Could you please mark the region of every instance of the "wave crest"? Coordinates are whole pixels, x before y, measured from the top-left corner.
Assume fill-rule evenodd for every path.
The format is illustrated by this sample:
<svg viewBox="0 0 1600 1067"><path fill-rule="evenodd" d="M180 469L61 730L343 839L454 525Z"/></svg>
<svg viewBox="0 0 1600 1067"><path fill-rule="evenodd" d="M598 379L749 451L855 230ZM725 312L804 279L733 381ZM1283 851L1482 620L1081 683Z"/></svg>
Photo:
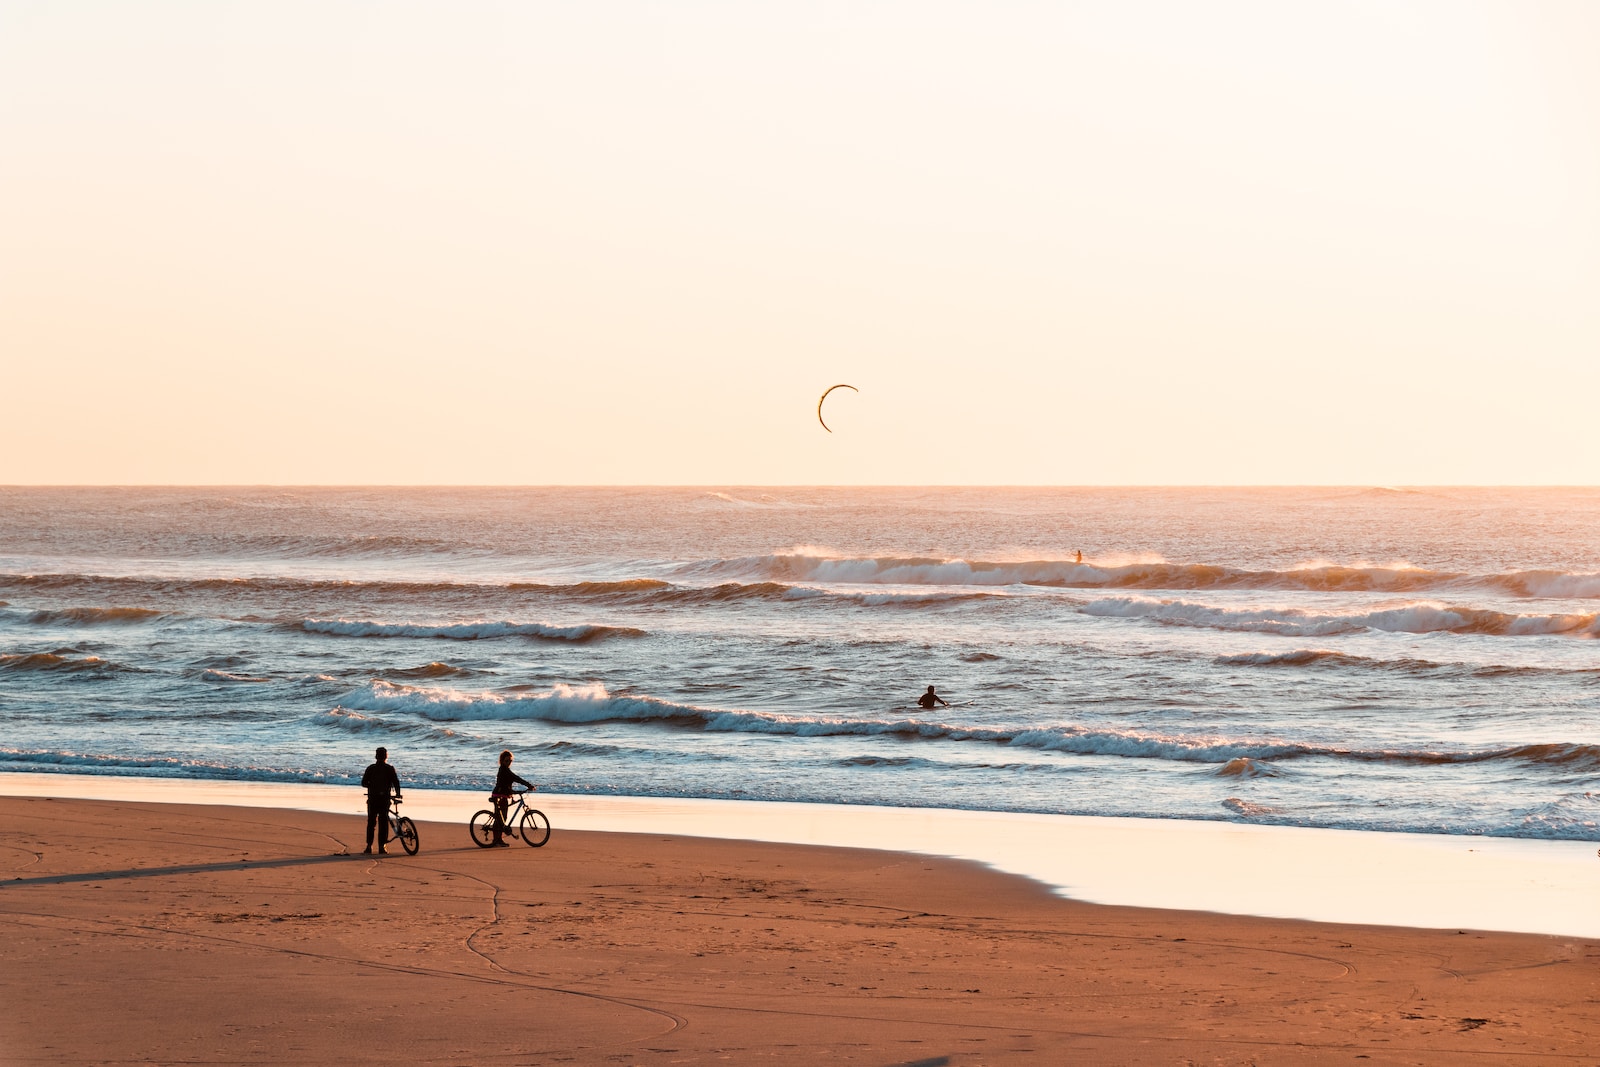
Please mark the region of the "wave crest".
<svg viewBox="0 0 1600 1067"><path fill-rule="evenodd" d="M1600 614L1516 614L1428 602L1422 602L1350 614L1318 614L1295 608L1228 609L1181 600L1158 600L1136 597L1118 597L1092 601L1079 608L1084 614L1101 617L1142 618L1164 624L1243 632L1268 633L1291 637L1326 637L1372 630L1407 633L1447 632L1499 636L1524 636L1554 634L1596 635Z"/></svg>
<svg viewBox="0 0 1600 1067"><path fill-rule="evenodd" d="M1263 761L1241 756L1230 760L1215 772L1220 777L1247 779L1266 777L1282 777L1282 772L1271 764Z"/></svg>
<svg viewBox="0 0 1600 1067"><path fill-rule="evenodd" d="M645 632L636 628L593 624L558 626L541 623L518 623L506 621L482 621L440 624L426 624L407 622L392 623L373 620L345 619L304 619L294 627L305 632L347 637L414 638L469 641L516 637L558 641L584 642L613 637L643 637Z"/></svg>
<svg viewBox="0 0 1600 1067"><path fill-rule="evenodd" d="M61 624L91 626L96 625L124 625L141 623L163 616L164 612L153 609L126 607L75 607L62 609L49 609L32 612L27 617L28 622L42 625Z"/></svg>
<svg viewBox="0 0 1600 1067"><path fill-rule="evenodd" d="M65 674L85 673L98 674L121 673L139 673L138 669L130 667L90 655L74 655L75 650L21 654L0 654L0 670L16 672L53 672Z"/></svg>
<svg viewBox="0 0 1600 1067"><path fill-rule="evenodd" d="M1219 776L1242 778L1281 776L1283 769L1270 761L1313 758L1423 766L1507 761L1554 764L1573 771L1600 770L1600 746L1558 743L1529 744L1488 749L1351 749L1315 743L1193 735L1188 736L1072 726L1006 728L916 719L856 719L702 707L645 695L612 694L601 684L561 685L542 691L477 692L396 684L376 679L338 699L340 709L384 715L409 714L434 722L517 720L579 724L609 722L651 723L716 731L812 737L872 737L931 742L979 742L1071 755L1154 759L1218 765Z"/></svg>
<svg viewBox="0 0 1600 1067"><path fill-rule="evenodd" d="M1381 565L1314 563L1296 567L1258 570L1203 563L1174 563L1158 559L1127 562L1061 560L993 561L930 557L846 557L815 549L702 561L679 568L682 576L850 584L989 586L1024 585L1070 589L1279 590L1334 592L1418 593L1481 590L1532 598L1600 598L1600 572L1521 571L1491 574L1439 571L1403 564Z"/></svg>
<svg viewBox="0 0 1600 1067"><path fill-rule="evenodd" d="M474 675L480 673L470 668L454 666L445 662L435 661L419 667L389 670L384 673L391 677L400 678L438 678Z"/></svg>
<svg viewBox="0 0 1600 1067"><path fill-rule="evenodd" d="M587 581L568 584L517 582L510 583L507 588L513 592L551 594L578 597L610 597L652 593L670 588L670 583L656 579L630 579L615 581Z"/></svg>
<svg viewBox="0 0 1600 1067"><path fill-rule="evenodd" d="M271 681L266 677L238 674L216 669L206 669L197 676L204 681L223 684L250 683L261 683Z"/></svg>

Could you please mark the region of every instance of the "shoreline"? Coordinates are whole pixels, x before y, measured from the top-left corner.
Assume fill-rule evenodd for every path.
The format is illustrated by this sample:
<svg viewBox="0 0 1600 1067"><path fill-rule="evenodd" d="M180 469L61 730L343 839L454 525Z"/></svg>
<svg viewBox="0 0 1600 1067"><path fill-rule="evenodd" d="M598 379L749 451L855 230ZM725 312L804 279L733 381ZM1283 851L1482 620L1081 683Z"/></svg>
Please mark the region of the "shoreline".
<svg viewBox="0 0 1600 1067"><path fill-rule="evenodd" d="M362 856L363 817L290 808L0 797L0 1045L7 1063L474 1064L580 1063L937 1065L967 1067L1006 1062L1125 1064L1287 1062L1321 1064L1593 1063L1592 1036L1600 1022L1600 941L1560 937L1338 924L1083 904L973 862L858 848L812 847L650 833L558 830L544 848L477 849L457 823L420 822L421 853Z"/></svg>
<svg viewBox="0 0 1600 1067"><path fill-rule="evenodd" d="M1595 843L1246 825L1216 822L745 801L540 794L534 802L550 816L556 832L654 833L784 845L841 846L965 860L1037 882L1065 899L1089 904L1423 929L1461 929L1600 938L1600 859ZM0 772L0 796L239 806L358 814L364 805L359 787ZM459 844L467 844L466 819L487 803L482 792L416 789L406 792L406 815L459 829Z"/></svg>

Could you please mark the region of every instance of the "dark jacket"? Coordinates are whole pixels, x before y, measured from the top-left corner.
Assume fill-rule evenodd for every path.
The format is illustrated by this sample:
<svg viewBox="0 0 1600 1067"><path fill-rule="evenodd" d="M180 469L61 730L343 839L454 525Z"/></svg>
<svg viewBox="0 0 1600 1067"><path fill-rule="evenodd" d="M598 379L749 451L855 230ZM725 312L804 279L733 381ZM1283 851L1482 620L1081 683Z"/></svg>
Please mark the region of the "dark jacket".
<svg viewBox="0 0 1600 1067"><path fill-rule="evenodd" d="M512 795L512 783L519 783L529 789L533 788L531 784L517 775L507 766L500 766L498 770L493 791L494 795Z"/></svg>
<svg viewBox="0 0 1600 1067"><path fill-rule="evenodd" d="M367 790L367 802L369 808L388 808L390 795L401 795L401 790L396 771L391 764L374 762L363 773L361 783Z"/></svg>

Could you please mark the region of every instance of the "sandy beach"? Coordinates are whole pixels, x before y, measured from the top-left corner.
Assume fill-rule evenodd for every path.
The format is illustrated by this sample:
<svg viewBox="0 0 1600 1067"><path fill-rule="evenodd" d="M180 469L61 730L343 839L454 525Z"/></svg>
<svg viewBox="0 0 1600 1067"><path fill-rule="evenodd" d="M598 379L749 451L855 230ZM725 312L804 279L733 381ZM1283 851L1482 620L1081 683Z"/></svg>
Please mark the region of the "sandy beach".
<svg viewBox="0 0 1600 1067"><path fill-rule="evenodd" d="M423 823L420 855L363 856L360 818L299 810L0 797L1 1046L4 1063L747 1063L980 1064L1002 1062L1169 1063L1325 1063L1596 1062L1591 1036L1600 1025L1600 943L1582 938L1316 923L1083 904L1058 898L1036 883L970 863L892 852L559 829L546 848L475 849L459 824Z"/></svg>

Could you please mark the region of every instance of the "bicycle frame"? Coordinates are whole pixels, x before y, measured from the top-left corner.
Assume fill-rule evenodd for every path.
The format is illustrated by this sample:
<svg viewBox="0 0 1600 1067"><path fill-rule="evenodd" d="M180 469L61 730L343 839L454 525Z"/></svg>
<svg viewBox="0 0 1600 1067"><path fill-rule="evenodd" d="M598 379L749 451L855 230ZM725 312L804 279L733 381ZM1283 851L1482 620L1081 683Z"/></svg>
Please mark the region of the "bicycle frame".
<svg viewBox="0 0 1600 1067"><path fill-rule="evenodd" d="M527 805L524 795L531 790L521 790L503 798L491 798L491 802L506 801L506 815L501 821L492 808L476 812L469 821L469 829L474 843L481 847L491 847L496 841L507 837L518 838L531 847L540 847L548 841L550 834L550 824L545 814Z"/></svg>
<svg viewBox="0 0 1600 1067"><path fill-rule="evenodd" d="M502 827L502 833L514 837L518 836L516 828L519 824L524 813L529 810L524 797L528 791L524 790L513 794L512 799L508 804Z"/></svg>
<svg viewBox="0 0 1600 1067"><path fill-rule="evenodd" d="M398 842L408 855L415 855L419 849L419 836L414 822L410 818L401 816L400 809L402 798L391 794L386 815L387 827L387 840L385 840L385 829L381 824L378 829L377 842L381 848L386 848L388 842Z"/></svg>

